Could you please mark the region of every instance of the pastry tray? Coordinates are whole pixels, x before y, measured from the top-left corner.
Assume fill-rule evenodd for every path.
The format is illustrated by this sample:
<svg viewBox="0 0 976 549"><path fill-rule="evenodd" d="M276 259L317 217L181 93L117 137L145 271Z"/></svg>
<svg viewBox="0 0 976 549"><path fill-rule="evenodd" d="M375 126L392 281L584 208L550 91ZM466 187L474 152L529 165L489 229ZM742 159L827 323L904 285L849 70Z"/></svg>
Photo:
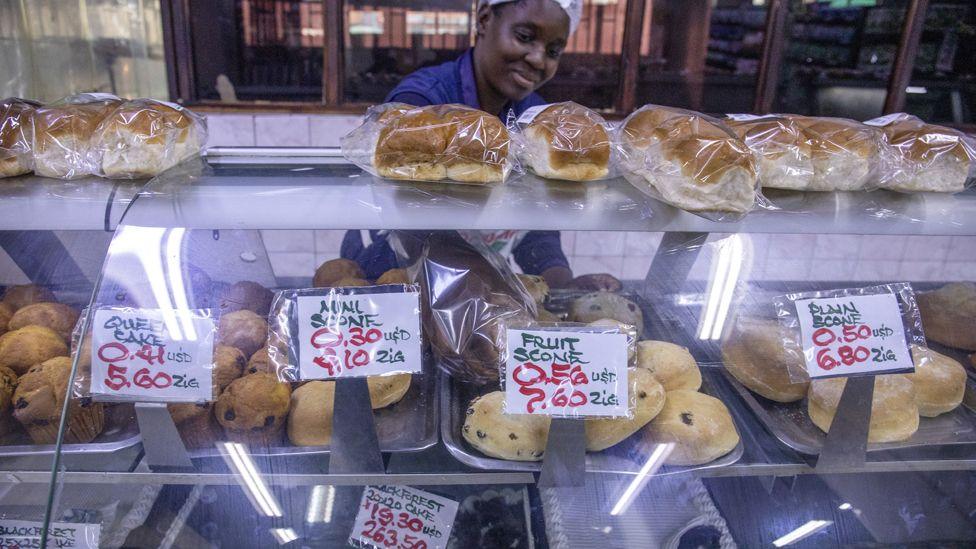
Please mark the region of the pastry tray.
<svg viewBox="0 0 976 549"><path fill-rule="evenodd" d="M390 406L373 411L380 450L384 452L410 452L423 450L437 443L437 423L436 388L437 376L426 365L423 374L415 374L412 378L410 387L401 400ZM269 446L249 445L249 452L252 456L271 457L321 455L330 453L330 446ZM214 447L187 450L190 458L214 458L222 455L218 448ZM425 358L425 362L429 364L429 358Z"/></svg>
<svg viewBox="0 0 976 549"><path fill-rule="evenodd" d="M105 411L105 428L92 442L83 444L63 444L61 448L61 466L69 470L104 471L130 471L141 453L141 439L138 429L133 405L127 404L109 405ZM4 437L0 441L0 470L48 470L52 468L56 445L33 445L25 432L19 430Z"/></svg>

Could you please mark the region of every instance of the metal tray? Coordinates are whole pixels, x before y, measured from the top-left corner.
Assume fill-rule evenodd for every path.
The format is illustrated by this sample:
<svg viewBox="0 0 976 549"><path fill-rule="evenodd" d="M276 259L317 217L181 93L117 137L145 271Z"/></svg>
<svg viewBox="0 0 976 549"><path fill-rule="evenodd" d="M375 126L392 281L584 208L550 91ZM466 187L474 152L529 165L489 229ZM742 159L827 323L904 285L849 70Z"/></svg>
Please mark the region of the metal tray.
<svg viewBox="0 0 976 549"><path fill-rule="evenodd" d="M468 444L461 434L467 406L471 400L494 389L490 385L479 386L454 382L447 374L442 374L440 403L441 407L441 436L449 452L462 463L478 469L541 472L541 462L525 462L504 460L485 456ZM587 472L612 473L638 473L644 463L643 458L652 453L646 443L641 442L639 431L611 448L598 452L586 453L586 468ZM738 445L727 454L709 463L690 467L664 466L655 474L664 475L726 466L736 463L743 455L744 449L741 435ZM707 371L703 370L702 392L727 401L721 395L721 389Z"/></svg>
<svg viewBox="0 0 976 549"><path fill-rule="evenodd" d="M406 452L421 451L437 443L437 407L435 402L437 375L433 373L433 369L425 366L423 374L413 376L410 387L402 399L393 405L373 411L380 449L384 452ZM330 446L293 446L289 445L265 447L254 445L248 449L252 456L275 457L322 455L330 453ZM222 455L216 447L188 450L190 458L214 458ZM425 361L428 365L429 357L425 357Z"/></svg>
<svg viewBox="0 0 976 549"><path fill-rule="evenodd" d="M61 465L69 470L102 471L128 471L133 468L141 452L141 439L136 422L134 409L132 404L108 405L105 415L105 429L91 443L81 444L63 444L61 450ZM55 445L34 445L24 431L18 431L4 437L0 442L0 470L23 470L28 471L48 470L52 469L55 452Z"/></svg>

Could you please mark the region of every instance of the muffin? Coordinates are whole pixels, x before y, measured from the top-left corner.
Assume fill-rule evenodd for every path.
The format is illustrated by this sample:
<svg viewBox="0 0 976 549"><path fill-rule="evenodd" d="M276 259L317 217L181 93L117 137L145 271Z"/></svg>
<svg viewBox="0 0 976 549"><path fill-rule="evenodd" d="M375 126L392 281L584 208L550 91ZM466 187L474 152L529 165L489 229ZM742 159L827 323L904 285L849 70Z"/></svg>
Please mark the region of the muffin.
<svg viewBox="0 0 976 549"><path fill-rule="evenodd" d="M692 466L708 463L732 451L739 442L739 436L731 416L724 403L714 397L690 390L667 391L664 409L651 421L644 440L651 443L673 443L674 447L663 463L670 465Z"/></svg>
<svg viewBox="0 0 976 549"><path fill-rule="evenodd" d="M646 340L638 343L637 354L637 367L649 370L666 391L682 389L696 391L700 388L702 381L702 376L696 361L687 349L669 342Z"/></svg>
<svg viewBox="0 0 976 549"><path fill-rule="evenodd" d="M31 367L19 380L13 397L14 417L24 426L32 440L37 444L51 444L56 443L63 404L69 389L68 385L71 372L71 360L67 357L56 357ZM73 399L69 402L67 423L64 440L68 443L89 443L104 429L104 412L103 405L88 399Z"/></svg>
<svg viewBox="0 0 976 549"><path fill-rule="evenodd" d="M8 329L12 331L29 325L42 326L49 328L54 331L66 342L70 341L70 337L79 317L79 312L71 306L52 302L44 302L27 305L18 310L9 321Z"/></svg>
<svg viewBox="0 0 976 549"><path fill-rule="evenodd" d="M919 427L919 410L917 405L914 385L909 376L902 374L875 375L868 438L868 442L877 443L903 441L911 437ZM824 432L828 432L848 378L830 378L811 380L808 396L808 413L813 423Z"/></svg>
<svg viewBox="0 0 976 549"><path fill-rule="evenodd" d="M217 340L220 344L237 348L248 358L265 344L268 334L268 325L266 319L247 309L229 313L220 317Z"/></svg>
<svg viewBox="0 0 976 549"><path fill-rule="evenodd" d="M543 304L549 297L550 293L550 289L548 284L544 278L540 276L523 274L518 274L517 277L534 301L538 304Z"/></svg>
<svg viewBox="0 0 976 549"><path fill-rule="evenodd" d="M68 348L63 339L55 332L49 328L41 326L27 326L6 333L0 337L0 365L6 366L19 375L23 375L31 367L52 358L68 355Z"/></svg>
<svg viewBox="0 0 976 549"><path fill-rule="evenodd" d="M229 441L250 444L269 446L280 443L282 431L288 414L291 391L289 384L279 382L275 376L265 373L254 373L234 380L220 396L217 401L214 410L215 415Z"/></svg>
<svg viewBox="0 0 976 549"><path fill-rule="evenodd" d="M913 381L919 413L922 417L934 417L953 410L962 403L966 387L967 375L963 366L951 358L927 348L913 345L911 350L915 366L915 373L907 376Z"/></svg>
<svg viewBox="0 0 976 549"><path fill-rule="evenodd" d="M411 284L406 269L396 268L395 269L391 269L383 273L376 281L376 285L395 284Z"/></svg>
<svg viewBox="0 0 976 549"><path fill-rule="evenodd" d="M7 332L8 328L8 324L14 313L13 309L8 305L6 303L0 302L0 336Z"/></svg>
<svg viewBox="0 0 976 549"><path fill-rule="evenodd" d="M15 312L21 308L34 303L45 302L55 302L56 298L52 292L46 288L31 284L26 285L9 286L4 293L2 303L6 304Z"/></svg>
<svg viewBox="0 0 976 549"><path fill-rule="evenodd" d="M239 349L224 345L216 345L213 352L213 356L214 368L212 374L213 382L214 396L217 397L223 392L230 383L241 376L247 363L247 360Z"/></svg>
<svg viewBox="0 0 976 549"><path fill-rule="evenodd" d="M619 295L608 292L594 292L583 296L575 300L571 305L569 315L569 320L584 323L588 323L603 319L612 319L635 327L639 338L643 332L643 315L637 304Z"/></svg>
<svg viewBox="0 0 976 549"><path fill-rule="evenodd" d="M187 448L205 448L213 446L215 442L221 439L221 430L214 416L212 403L180 403L176 404L168 404L167 406L182 440Z"/></svg>
<svg viewBox="0 0 976 549"><path fill-rule="evenodd" d="M346 259L334 259L325 262L319 266L314 275L313 280L313 287L328 287L335 286L335 283L345 278L354 278L361 279L365 278L365 274L356 262Z"/></svg>
<svg viewBox="0 0 976 549"><path fill-rule="evenodd" d="M274 294L262 285L252 281L239 281L230 286L221 296L218 305L221 315L241 310L249 310L265 318L269 313Z"/></svg>
<svg viewBox="0 0 976 549"><path fill-rule="evenodd" d="M7 434L11 429L11 406L13 399L13 395L17 386L18 377L12 370L4 366L0 366L0 436Z"/></svg>

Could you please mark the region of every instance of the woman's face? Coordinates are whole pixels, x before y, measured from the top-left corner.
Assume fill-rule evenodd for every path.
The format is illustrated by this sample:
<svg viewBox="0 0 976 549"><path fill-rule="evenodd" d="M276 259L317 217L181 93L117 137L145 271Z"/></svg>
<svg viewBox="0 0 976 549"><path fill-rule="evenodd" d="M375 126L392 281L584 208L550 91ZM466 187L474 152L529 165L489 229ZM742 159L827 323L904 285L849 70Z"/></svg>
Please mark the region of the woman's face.
<svg viewBox="0 0 976 549"><path fill-rule="evenodd" d="M476 65L489 85L497 92L512 101L523 99L553 77L557 69L560 56L565 47L569 31L569 16L554 0L521 0L516 2L497 5L494 9L483 5L478 12L477 30L478 38L475 49Z"/></svg>

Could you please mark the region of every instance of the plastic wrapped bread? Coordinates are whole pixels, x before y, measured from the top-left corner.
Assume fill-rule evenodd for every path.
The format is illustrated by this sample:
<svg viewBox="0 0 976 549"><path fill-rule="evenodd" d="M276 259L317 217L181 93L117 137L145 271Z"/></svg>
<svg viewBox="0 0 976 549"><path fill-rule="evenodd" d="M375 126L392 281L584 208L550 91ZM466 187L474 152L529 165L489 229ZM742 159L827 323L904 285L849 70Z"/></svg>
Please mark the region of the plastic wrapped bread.
<svg viewBox="0 0 976 549"><path fill-rule="evenodd" d="M16 98L7 98L0 101L0 178L21 175L31 172L33 168L31 137L33 132L33 113L38 104L27 100Z"/></svg>
<svg viewBox="0 0 976 549"><path fill-rule="evenodd" d="M392 102L370 108L362 125L351 132L342 139L343 154L348 160L374 175L394 179L425 181L449 180L475 184L501 182L506 178L513 165L510 155L510 134L498 118L481 111L461 105L452 104L417 107Z"/></svg>
<svg viewBox="0 0 976 549"><path fill-rule="evenodd" d="M537 175L547 178L575 181L588 181L606 178L610 172L611 141L605 120L594 111L572 102L565 102L531 108L520 116L517 123L521 131L520 160Z"/></svg>
<svg viewBox="0 0 976 549"><path fill-rule="evenodd" d="M881 186L903 192L961 192L976 179L976 139L954 129L926 123L914 116L903 113L897 113L867 121L866 124L880 128L885 142L891 151L884 158Z"/></svg>
<svg viewBox="0 0 976 549"><path fill-rule="evenodd" d="M53 104L38 108L34 115L34 129L32 142L34 171L41 176L65 179L72 179L96 173L98 167L93 163L92 144L92 136L103 119L123 102L117 97L110 94L79 94L61 100Z"/></svg>
<svg viewBox="0 0 976 549"><path fill-rule="evenodd" d="M808 190L815 191L851 191L868 190L878 186L878 168L883 147L882 134L876 129L856 121L840 118L814 117L787 115L789 119L796 123L803 131L810 145L814 174Z"/></svg>
<svg viewBox="0 0 976 549"><path fill-rule="evenodd" d="M795 190L811 190L815 176L813 157L812 144L805 131L792 118L776 116L740 118L737 116L724 121L727 125L756 155L760 182L762 187Z"/></svg>
<svg viewBox="0 0 976 549"><path fill-rule="evenodd" d="M718 120L696 112L652 105L647 105L631 114L620 127L619 142L624 159L625 175L632 184L654 196L679 208L717 220L737 219L751 210L756 203L758 183L756 161L747 146Z"/></svg>
<svg viewBox="0 0 976 549"><path fill-rule="evenodd" d="M97 174L112 178L129 178L152 177L175 165L184 159L198 154L206 139L206 127L203 117L179 106L149 99L135 99L124 102L102 120L95 132L92 141L93 165Z"/></svg>

